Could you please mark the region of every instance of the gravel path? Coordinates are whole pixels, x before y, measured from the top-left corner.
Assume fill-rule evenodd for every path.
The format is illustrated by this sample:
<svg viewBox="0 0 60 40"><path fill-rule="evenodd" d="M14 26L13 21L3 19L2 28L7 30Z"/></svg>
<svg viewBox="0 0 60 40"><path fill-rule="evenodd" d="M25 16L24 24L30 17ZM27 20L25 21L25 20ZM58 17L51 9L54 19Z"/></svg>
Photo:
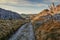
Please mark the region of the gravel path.
<svg viewBox="0 0 60 40"><path fill-rule="evenodd" d="M20 28L19 28L17 32L13 35L12 36L12 37L8 39L10 40L35 40L34 34L33 27L31 23L27 23L24 25Z"/></svg>

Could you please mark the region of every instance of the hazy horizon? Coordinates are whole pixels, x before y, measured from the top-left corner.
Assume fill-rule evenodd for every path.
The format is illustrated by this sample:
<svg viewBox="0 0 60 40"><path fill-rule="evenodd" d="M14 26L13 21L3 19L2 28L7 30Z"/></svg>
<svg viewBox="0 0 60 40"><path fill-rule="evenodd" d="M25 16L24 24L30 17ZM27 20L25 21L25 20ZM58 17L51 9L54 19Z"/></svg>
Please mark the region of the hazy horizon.
<svg viewBox="0 0 60 40"><path fill-rule="evenodd" d="M5 10L9 10L22 14L20 13L31 14L35 14L40 12L44 9L47 9L48 8L48 4L49 6L53 1L55 4L60 4L59 1L60 3L60 0L52 0L54 1L50 0L0 0L0 8L7 9Z"/></svg>

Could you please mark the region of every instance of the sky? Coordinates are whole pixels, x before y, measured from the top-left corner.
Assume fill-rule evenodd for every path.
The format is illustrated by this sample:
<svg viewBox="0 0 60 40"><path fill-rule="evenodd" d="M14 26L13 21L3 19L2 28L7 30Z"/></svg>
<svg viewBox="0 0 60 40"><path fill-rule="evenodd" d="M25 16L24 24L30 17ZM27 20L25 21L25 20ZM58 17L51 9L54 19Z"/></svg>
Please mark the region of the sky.
<svg viewBox="0 0 60 40"><path fill-rule="evenodd" d="M53 2L56 4L60 4L60 0L0 0L0 8L7 9L5 10L10 10L16 12L20 14L22 13L27 14L36 14L42 11L43 10L48 8L48 4L49 5Z"/></svg>

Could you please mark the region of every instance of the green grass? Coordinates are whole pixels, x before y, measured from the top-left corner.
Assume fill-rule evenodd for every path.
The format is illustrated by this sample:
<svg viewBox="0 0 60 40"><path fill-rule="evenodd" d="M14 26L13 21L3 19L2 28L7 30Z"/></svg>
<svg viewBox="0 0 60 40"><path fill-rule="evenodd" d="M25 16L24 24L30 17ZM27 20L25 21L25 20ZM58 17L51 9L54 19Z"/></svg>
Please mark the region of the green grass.
<svg viewBox="0 0 60 40"><path fill-rule="evenodd" d="M0 40L7 40L8 36L10 36L12 34L19 28L24 24L23 20L0 20Z"/></svg>

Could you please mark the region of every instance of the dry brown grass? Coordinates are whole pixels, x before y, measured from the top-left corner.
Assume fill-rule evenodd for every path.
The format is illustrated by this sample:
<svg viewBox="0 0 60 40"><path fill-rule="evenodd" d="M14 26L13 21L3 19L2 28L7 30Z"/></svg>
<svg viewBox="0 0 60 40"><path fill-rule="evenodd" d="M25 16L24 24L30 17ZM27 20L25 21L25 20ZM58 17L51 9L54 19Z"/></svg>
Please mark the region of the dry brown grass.
<svg viewBox="0 0 60 40"><path fill-rule="evenodd" d="M50 20L48 21L45 23L44 23L39 27L35 29L36 40L60 40L60 22L53 20L54 21Z"/></svg>

